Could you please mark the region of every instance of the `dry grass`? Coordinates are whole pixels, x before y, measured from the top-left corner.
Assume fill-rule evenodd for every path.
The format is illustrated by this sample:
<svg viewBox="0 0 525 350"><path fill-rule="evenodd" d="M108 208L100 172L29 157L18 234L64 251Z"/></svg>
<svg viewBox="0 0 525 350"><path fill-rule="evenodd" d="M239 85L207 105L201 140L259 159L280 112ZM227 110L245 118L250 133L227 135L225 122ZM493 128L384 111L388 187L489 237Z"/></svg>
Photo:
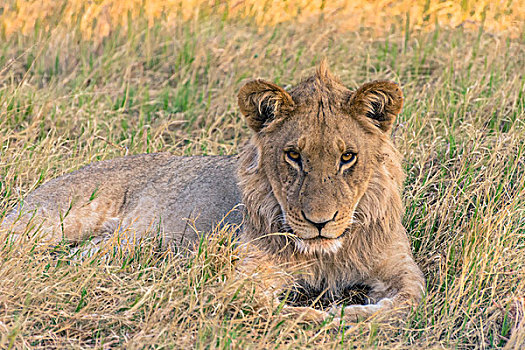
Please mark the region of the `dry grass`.
<svg viewBox="0 0 525 350"><path fill-rule="evenodd" d="M412 239L415 256L428 280L428 293L423 303L402 321L371 321L335 331L321 325L304 325L278 317L278 310L259 309L251 281L234 278L233 263L238 253L228 242L229 231L221 232L203 244L198 253L183 256L158 250L155 238L126 252L111 249L110 257L72 258L66 246L43 250L30 241L13 245L7 244L7 232L0 232L0 348L64 347L71 348L143 347L254 348L348 347L409 348L418 347L475 348L525 346L525 96L523 27L511 25L502 19L523 16L523 5L509 3L514 12L487 6L484 26L473 30L447 22L452 28L415 25L424 19L402 10L375 30L372 23L359 23L359 30L346 31L350 19L327 10L269 20L251 20L250 2L241 2L234 12L212 11L201 5L198 16L150 17L146 10L118 18L132 19L133 27L114 27L95 41L78 28L52 16L21 35L19 26L9 34L3 21L5 39L0 44L0 219L15 202L43 181L101 159L144 152L167 151L177 154L234 154L249 133L235 106L236 92L246 78L264 77L283 85L293 84L312 72L320 58L326 56L334 70L350 88L378 78L400 81L407 100L393 137L405 158L406 180L404 222ZM489 27L487 21L500 18L502 27ZM257 16L274 14L268 8L258 11ZM382 11L377 16L386 20L389 13ZM14 12L1 13L0 22ZM26 2L18 1L20 12Z"/></svg>
<svg viewBox="0 0 525 350"><path fill-rule="evenodd" d="M0 15L3 35L8 37L19 32L30 35L36 27L58 25L78 30L84 38L100 39L109 35L118 26L125 28L133 26L137 18L147 21L149 26L160 20L169 26L175 26L179 19L198 20L203 15L213 13L225 19L250 18L259 26L272 25L289 21L303 22L316 18L333 20L339 19L339 30L355 30L366 26L379 34L388 32L392 23L400 19L415 29L434 29L436 25L454 27L459 26L473 28L482 24L490 31L505 32L509 35L516 36L520 35L525 19L525 5L519 1L464 0L460 1L440 0L331 0L290 0L286 1L262 0L219 1L215 0L105 0L89 2L81 0L51 1L17 0L6 3L4 11Z"/></svg>

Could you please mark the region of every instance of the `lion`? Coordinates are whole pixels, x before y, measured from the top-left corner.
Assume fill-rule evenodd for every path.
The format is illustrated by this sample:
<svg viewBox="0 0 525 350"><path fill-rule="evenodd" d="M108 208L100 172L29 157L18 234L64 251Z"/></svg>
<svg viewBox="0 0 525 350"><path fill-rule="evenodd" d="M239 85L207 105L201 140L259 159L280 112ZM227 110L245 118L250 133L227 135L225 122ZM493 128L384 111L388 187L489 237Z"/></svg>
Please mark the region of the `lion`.
<svg viewBox="0 0 525 350"><path fill-rule="evenodd" d="M315 73L288 91L272 83L259 79L247 82L238 92L238 106L253 134L238 156L202 156L180 157L167 154L145 154L95 163L46 183L33 192L4 219L3 227L19 230L30 222L42 220L41 228L48 240L57 242L63 239L77 243L91 236L110 235L127 226L140 233L157 229L176 244L189 246L197 240L200 232L210 232L215 225L239 224L238 240L247 250L248 257L240 264L239 271L253 271L253 265L263 264L285 271L298 267L300 271L269 283L272 297L279 302L284 290L293 286L305 292L328 299L333 307L328 310L286 305L287 312L306 314L306 319L319 320L341 316L352 321L419 301L424 293L424 276L414 261L406 232L401 222L402 209L401 190L404 178L400 156L389 137L393 124L403 105L403 95L398 85L388 81L369 82L352 92L331 74L324 59ZM338 302L347 290L365 285L367 292L366 303L341 307Z"/></svg>

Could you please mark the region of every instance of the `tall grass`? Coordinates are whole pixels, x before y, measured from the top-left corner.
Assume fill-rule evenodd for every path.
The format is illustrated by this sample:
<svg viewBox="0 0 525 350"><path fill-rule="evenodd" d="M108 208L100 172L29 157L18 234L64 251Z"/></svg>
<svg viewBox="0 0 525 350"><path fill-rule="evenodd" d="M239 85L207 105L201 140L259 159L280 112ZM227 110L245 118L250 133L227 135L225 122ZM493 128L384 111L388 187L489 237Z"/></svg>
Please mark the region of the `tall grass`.
<svg viewBox="0 0 525 350"><path fill-rule="evenodd" d="M525 346L525 96L523 26L514 24L524 15L521 3L484 3L483 18L475 1L458 3L475 19L442 23L440 12L453 2L415 2L414 8L428 6L426 12L417 12L403 2L360 2L363 13L378 12L374 20L363 22L348 9L336 11L339 2L299 3L277 11L285 2L270 2L255 12L255 2L218 2L212 7L201 5L151 15L149 7L156 2L126 2L136 8L115 10L125 2L97 2L111 19L107 27L94 25L91 35L82 28L96 4L80 6L81 2L10 2L0 15L3 30L0 46L0 216L40 183L94 161L145 152L167 151L176 154L235 154L250 134L236 107L236 92L247 78L263 77L288 87L311 73L322 57L327 57L332 69L351 89L374 78L399 81L407 100L392 137L404 156L406 173L404 223L412 240L415 257L428 280L426 299L403 320L371 320L337 330L322 325L304 324L279 316L279 310L262 306L251 280L234 275L234 262L240 253L228 243L229 231L220 231L191 255L162 251L154 238L123 252L108 243L109 255L78 259L64 246L43 250L31 239L19 244L7 243L7 232L0 232L0 348L44 347L95 348L121 347L274 348L326 347L431 348L519 348ZM84 16L64 16L71 7ZM48 10L35 12L42 3Z"/></svg>
<svg viewBox="0 0 525 350"><path fill-rule="evenodd" d="M213 13L223 20L229 20L239 18L248 18L260 26L273 25L290 21L304 22L314 18L322 21L326 19L341 21L338 26L341 30L354 30L364 27L380 33L387 33L393 23L397 24L402 20L417 29L426 29L438 26L463 27L474 28L482 24L491 31L505 32L513 36L520 36L525 18L525 6L519 1L464 0L460 1L440 0L358 0L354 1L344 0L290 0L286 1L264 0L217 1L213 0L107 0L88 2L80 0L58 1L6 0L0 19L4 36L10 36L16 33L31 34L33 30L58 25L70 29L78 30L84 38L99 39L107 36L118 27L126 28L134 27L137 19L147 21L150 27L160 20L169 26L175 26L179 20L198 20Z"/></svg>

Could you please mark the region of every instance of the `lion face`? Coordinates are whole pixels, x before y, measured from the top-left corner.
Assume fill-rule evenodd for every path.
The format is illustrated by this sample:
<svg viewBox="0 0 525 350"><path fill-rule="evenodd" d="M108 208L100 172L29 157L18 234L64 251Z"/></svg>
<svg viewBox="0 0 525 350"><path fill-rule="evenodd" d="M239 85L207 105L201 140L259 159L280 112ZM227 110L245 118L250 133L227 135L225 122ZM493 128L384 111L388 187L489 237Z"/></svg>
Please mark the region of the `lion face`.
<svg viewBox="0 0 525 350"><path fill-rule="evenodd" d="M317 111L296 110L279 129L264 136L275 141L275 147L262 152L262 165L269 176L274 194L281 207L285 222L297 237L298 247L304 250L314 247L332 250L340 246L346 231L352 224L355 210L369 182L374 160L370 158L367 145L363 141L364 132L354 120L344 120L348 115L341 110L324 111L320 104ZM326 119L333 119L329 124Z"/></svg>
<svg viewBox="0 0 525 350"><path fill-rule="evenodd" d="M373 174L381 164L381 150L392 124L402 105L401 91L396 84L389 82L375 82L366 84L354 92L344 87L322 64L316 75L298 85L288 93L276 85L259 80L253 81L245 85L239 94L239 105L249 124L256 133L252 141L257 153L255 157L256 167L265 174L271 187L271 191L281 210L282 230L292 233L297 248L303 252L335 252L341 247L351 230L360 201L368 186Z"/></svg>

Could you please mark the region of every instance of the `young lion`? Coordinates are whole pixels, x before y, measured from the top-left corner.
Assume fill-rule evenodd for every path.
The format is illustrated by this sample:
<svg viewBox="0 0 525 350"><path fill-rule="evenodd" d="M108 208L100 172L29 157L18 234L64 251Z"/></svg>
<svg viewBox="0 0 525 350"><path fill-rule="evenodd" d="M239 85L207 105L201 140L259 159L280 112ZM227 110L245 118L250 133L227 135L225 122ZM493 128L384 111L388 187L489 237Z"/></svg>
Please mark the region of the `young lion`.
<svg viewBox="0 0 525 350"><path fill-rule="evenodd" d="M349 305L343 310L334 307L331 312L351 320L419 300L424 289L424 278L412 257L406 233L401 223L402 207L400 193L403 177L399 154L389 139L390 129L403 104L402 92L394 82L380 81L365 84L356 91L349 90L328 71L323 61L315 74L287 92L278 86L262 80L254 80L243 86L238 95L239 106L254 134L238 157L178 157L165 154L138 155L96 163L48 182L29 195L20 207L8 215L2 226L20 230L30 221L44 220L42 228L50 241L68 240L77 242L87 237L111 234L125 226L143 234L153 227L160 229L178 244L187 245L198 239L195 231L189 228L187 218L193 219L198 230L209 231L234 207L243 202L246 216L238 238L257 253L240 267L240 271L250 271L253 265L268 263L283 270L300 266L300 273L289 274L288 282L311 294L322 294L332 302L342 298L345 291L356 286L367 286L370 305ZM329 313L311 308L286 307L289 312L306 312L308 319L325 319ZM239 212L227 215L226 222L240 224L243 216ZM273 293L281 293L286 286L275 280Z"/></svg>

